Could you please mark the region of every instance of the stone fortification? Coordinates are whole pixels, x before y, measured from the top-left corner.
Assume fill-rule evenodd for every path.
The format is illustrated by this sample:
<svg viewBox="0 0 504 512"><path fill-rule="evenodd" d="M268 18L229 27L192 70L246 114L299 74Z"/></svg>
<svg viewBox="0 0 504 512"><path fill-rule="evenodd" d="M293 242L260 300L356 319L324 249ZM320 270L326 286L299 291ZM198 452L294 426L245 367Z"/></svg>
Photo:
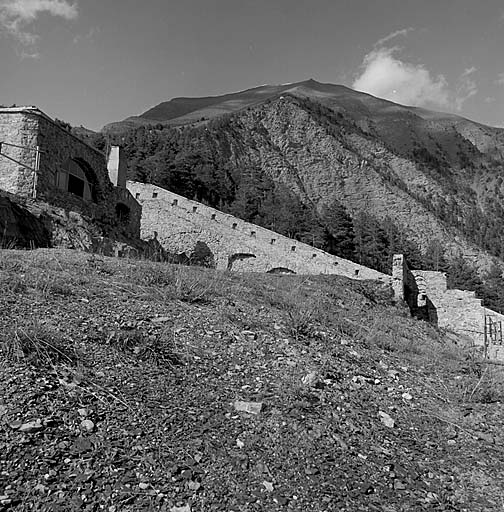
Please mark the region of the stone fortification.
<svg viewBox="0 0 504 512"><path fill-rule="evenodd" d="M244 221L235 217L168 191L157 186L128 181L127 186L134 197L141 203L143 211L141 229L142 238L149 239L156 238L168 252L190 254L198 242L204 242L213 254L217 268L251 272L293 272L301 274L337 274L356 279L372 279L390 283L389 276L281 235L272 231Z"/></svg>
<svg viewBox="0 0 504 512"><path fill-rule="evenodd" d="M482 300L476 297L475 292L456 289L448 289L446 274L442 272L417 270L410 271L402 255L395 255L393 262L393 287L396 298L405 300L413 314L430 322L442 328L446 328L472 340L475 344L486 348L487 355L494 358L499 358L504 355L501 347L502 341L499 336L488 329L489 324L500 325L504 320L504 316L482 305Z"/></svg>
<svg viewBox="0 0 504 512"><path fill-rule="evenodd" d="M10 159L0 157L0 189L15 194L26 196L34 195L35 177L34 172L15 162L20 162L34 169L36 164L36 154L35 150L38 145L38 118L18 109L0 109L0 142L16 144L23 147L8 146L4 144L1 148L3 154L7 155Z"/></svg>
<svg viewBox="0 0 504 512"><path fill-rule="evenodd" d="M0 140L2 144L0 158L0 189L21 197L37 199L63 208L81 213L106 226L117 225L124 234L133 237L139 237L141 208L125 187L125 179L120 171L119 150L111 150L112 160L111 175L115 182L111 182L104 154L85 143L35 107L14 107L12 108L0 108Z"/></svg>

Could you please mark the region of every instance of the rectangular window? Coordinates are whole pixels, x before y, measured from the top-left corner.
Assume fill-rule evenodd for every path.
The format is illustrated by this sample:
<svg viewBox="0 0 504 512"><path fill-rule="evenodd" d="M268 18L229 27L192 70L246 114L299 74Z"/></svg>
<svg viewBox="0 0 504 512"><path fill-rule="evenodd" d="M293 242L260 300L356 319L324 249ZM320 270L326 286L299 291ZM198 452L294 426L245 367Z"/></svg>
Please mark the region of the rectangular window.
<svg viewBox="0 0 504 512"><path fill-rule="evenodd" d="M197 207L195 206L194 205L192 209L193 213L196 213L197 211Z"/></svg>
<svg viewBox="0 0 504 512"><path fill-rule="evenodd" d="M80 197L84 197L84 185L85 185L83 180L69 173L68 178L68 191Z"/></svg>
<svg viewBox="0 0 504 512"><path fill-rule="evenodd" d="M296 246L292 246L291 249L292 252L295 252L296 250Z"/></svg>
<svg viewBox="0 0 504 512"><path fill-rule="evenodd" d="M152 198L156 198L158 197L158 193L157 192L153 192L152 194Z"/></svg>
<svg viewBox="0 0 504 512"><path fill-rule="evenodd" d="M172 206L176 206L178 205L178 201L177 199L173 199L172 204Z"/></svg>
<svg viewBox="0 0 504 512"><path fill-rule="evenodd" d="M251 231L251 236L254 237L256 236L256 232L255 231Z"/></svg>
<svg viewBox="0 0 504 512"><path fill-rule="evenodd" d="M232 225L232 229L236 229L237 227L237 223L233 223Z"/></svg>
<svg viewBox="0 0 504 512"><path fill-rule="evenodd" d="M135 195L135 198L138 199L140 198L140 193L137 192Z"/></svg>
<svg viewBox="0 0 504 512"><path fill-rule="evenodd" d="M270 244L273 245L276 243L276 239L272 238L274 239L271 239Z"/></svg>
<svg viewBox="0 0 504 512"><path fill-rule="evenodd" d="M216 220L216 214L215 213L211 215L211 219L214 220Z"/></svg>
<svg viewBox="0 0 504 512"><path fill-rule="evenodd" d="M68 174L64 172L58 171L57 174L57 184L56 182L57 187L63 190L68 190L67 183L67 178Z"/></svg>

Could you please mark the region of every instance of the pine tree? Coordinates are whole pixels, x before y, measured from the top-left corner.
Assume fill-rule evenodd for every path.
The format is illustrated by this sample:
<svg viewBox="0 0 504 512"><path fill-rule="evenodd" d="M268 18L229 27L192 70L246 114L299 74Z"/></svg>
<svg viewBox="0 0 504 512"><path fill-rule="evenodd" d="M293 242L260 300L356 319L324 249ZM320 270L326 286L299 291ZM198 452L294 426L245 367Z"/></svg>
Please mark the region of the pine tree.
<svg viewBox="0 0 504 512"><path fill-rule="evenodd" d="M321 216L322 222L327 232L326 237L327 241L326 245L326 249L330 252L344 258L351 259L355 256L355 237L352 219L343 205L335 199L328 205L322 209Z"/></svg>
<svg viewBox="0 0 504 512"><path fill-rule="evenodd" d="M484 306L488 307L498 312L504 313L504 278L502 274L502 268L495 264L494 264L483 277L484 286L481 290L481 298L482 296Z"/></svg>
<svg viewBox="0 0 504 512"><path fill-rule="evenodd" d="M365 211L360 211L354 219L356 257L359 263L385 273L390 271L388 263L388 246L386 233L377 221Z"/></svg>
<svg viewBox="0 0 504 512"><path fill-rule="evenodd" d="M449 266L447 274L447 284L449 289L457 288L458 289L480 292L482 287L482 282L475 268L470 265L464 260L463 256L459 254L456 258L452 259Z"/></svg>
<svg viewBox="0 0 504 512"><path fill-rule="evenodd" d="M423 267L427 270L446 272L448 271L449 265L448 261L446 260L444 248L442 243L439 239L434 239L429 244L427 248L423 257Z"/></svg>

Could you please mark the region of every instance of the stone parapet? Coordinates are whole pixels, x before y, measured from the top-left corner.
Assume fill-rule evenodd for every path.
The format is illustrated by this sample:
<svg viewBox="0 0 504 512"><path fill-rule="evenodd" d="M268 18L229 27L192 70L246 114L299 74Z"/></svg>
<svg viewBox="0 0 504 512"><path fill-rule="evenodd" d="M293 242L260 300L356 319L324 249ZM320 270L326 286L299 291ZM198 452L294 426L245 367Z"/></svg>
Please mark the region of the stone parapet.
<svg viewBox="0 0 504 512"><path fill-rule="evenodd" d="M127 181L127 187L135 198L143 207L141 231L143 240L156 238L166 250L172 253L183 253L190 254L198 241L206 243L213 255L218 268L252 272L293 272L301 274L335 274L357 279L367 279L378 280L390 285L392 277L348 260L331 255L319 249L281 235L275 232L247 222L220 211L153 185Z"/></svg>

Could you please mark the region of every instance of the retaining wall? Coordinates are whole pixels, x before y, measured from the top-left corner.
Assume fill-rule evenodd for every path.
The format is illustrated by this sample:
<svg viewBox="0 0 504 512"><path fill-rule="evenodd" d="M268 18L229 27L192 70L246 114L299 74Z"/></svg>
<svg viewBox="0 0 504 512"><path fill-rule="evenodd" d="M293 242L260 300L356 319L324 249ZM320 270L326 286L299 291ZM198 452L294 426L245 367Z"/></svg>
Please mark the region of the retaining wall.
<svg viewBox="0 0 504 512"><path fill-rule="evenodd" d="M218 268L250 272L288 271L302 274L337 274L356 279L371 279L391 283L391 277L348 260L331 255L325 252L272 231L244 221L233 216L153 185L127 181L127 187L142 207L141 237L146 240L156 238L167 251L178 254L183 253L190 254L198 241L206 243L213 254Z"/></svg>

